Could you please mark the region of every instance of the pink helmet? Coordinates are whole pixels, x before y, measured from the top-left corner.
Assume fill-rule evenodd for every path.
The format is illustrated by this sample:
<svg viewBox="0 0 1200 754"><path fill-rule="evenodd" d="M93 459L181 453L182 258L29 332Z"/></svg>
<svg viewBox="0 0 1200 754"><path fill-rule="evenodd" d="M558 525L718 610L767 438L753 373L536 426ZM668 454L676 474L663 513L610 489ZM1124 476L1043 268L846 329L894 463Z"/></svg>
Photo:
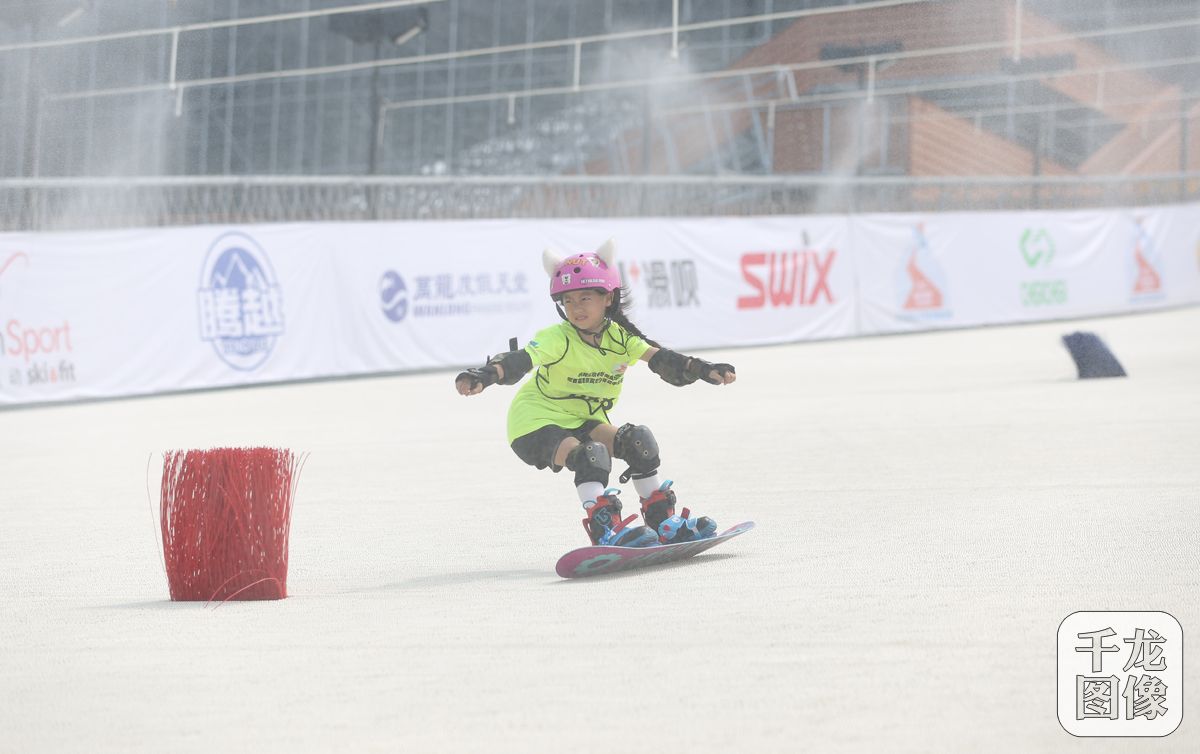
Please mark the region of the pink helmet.
<svg viewBox="0 0 1200 754"><path fill-rule="evenodd" d="M615 263L615 247L611 238L595 252L575 254L561 259L547 249L543 255L544 266L550 277L550 296L556 300L567 291L599 288L609 292L621 288L620 272Z"/></svg>

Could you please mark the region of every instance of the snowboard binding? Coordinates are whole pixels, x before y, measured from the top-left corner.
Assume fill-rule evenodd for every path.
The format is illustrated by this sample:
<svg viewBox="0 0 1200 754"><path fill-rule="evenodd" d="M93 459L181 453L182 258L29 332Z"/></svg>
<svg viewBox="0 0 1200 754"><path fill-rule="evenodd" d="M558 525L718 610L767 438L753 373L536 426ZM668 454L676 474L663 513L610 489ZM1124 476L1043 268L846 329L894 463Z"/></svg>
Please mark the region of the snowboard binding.
<svg viewBox="0 0 1200 754"><path fill-rule="evenodd" d="M686 507L682 509L682 515L675 515L676 496L672 488L673 480L667 480L647 498L641 498L641 511L647 526L657 532L661 544L672 544L708 538L716 534L716 521L704 516L692 518L690 510Z"/></svg>
<svg viewBox="0 0 1200 754"><path fill-rule="evenodd" d="M581 521L593 545L635 547L647 547L660 543L657 531L647 526L626 527L636 519L636 515L631 515L624 519L620 517L622 506L618 496L619 490L611 487L595 500L585 502L584 506L587 516Z"/></svg>

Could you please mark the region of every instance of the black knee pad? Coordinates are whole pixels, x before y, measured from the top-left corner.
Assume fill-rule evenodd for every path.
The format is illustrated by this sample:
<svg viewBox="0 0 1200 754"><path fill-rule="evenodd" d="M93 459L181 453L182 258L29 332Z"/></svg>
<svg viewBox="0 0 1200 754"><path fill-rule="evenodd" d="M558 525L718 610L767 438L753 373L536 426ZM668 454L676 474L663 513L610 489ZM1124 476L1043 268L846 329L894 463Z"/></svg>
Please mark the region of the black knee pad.
<svg viewBox="0 0 1200 754"><path fill-rule="evenodd" d="M614 455L628 463L632 478L648 477L657 471L660 464L658 445L650 429L643 425L625 424L617 430L614 440Z"/></svg>
<svg viewBox="0 0 1200 754"><path fill-rule="evenodd" d="M612 466L612 460L605 444L594 440L590 440L579 445L570 452L566 459L566 468L574 472L576 486L589 482L597 482L607 486Z"/></svg>

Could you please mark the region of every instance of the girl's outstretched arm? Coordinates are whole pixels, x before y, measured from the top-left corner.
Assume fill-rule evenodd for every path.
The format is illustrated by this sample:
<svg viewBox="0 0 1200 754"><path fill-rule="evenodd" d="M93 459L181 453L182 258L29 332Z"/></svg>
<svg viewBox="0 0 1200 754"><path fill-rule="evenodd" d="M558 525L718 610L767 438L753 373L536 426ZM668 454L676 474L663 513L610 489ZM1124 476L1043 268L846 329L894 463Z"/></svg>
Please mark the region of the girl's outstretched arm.
<svg viewBox="0 0 1200 754"><path fill-rule="evenodd" d="M490 358L483 367L470 368L456 376L455 385L457 392L465 396L476 395L489 386L496 383L508 385L516 384L532 367L532 359L525 350L514 350Z"/></svg>
<svg viewBox="0 0 1200 754"><path fill-rule="evenodd" d="M648 363L650 369L670 384L677 386L688 385L700 379L710 384L721 385L730 384L736 380L736 372L734 367L727 363L711 363L697 357L688 357L665 348L650 347L640 358Z"/></svg>

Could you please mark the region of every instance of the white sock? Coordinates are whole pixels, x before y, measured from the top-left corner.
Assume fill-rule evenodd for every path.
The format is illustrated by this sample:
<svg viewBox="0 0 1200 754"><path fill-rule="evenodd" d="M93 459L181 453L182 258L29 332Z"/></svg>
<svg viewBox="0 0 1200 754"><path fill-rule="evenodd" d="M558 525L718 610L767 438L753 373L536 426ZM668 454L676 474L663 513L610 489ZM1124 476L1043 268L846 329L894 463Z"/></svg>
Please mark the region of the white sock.
<svg viewBox="0 0 1200 754"><path fill-rule="evenodd" d="M577 486L577 491L579 495L581 502L584 503L597 500L598 496L604 493L606 489L604 485L598 482L586 482Z"/></svg>
<svg viewBox="0 0 1200 754"><path fill-rule="evenodd" d="M657 473L649 477L641 479L633 479L634 486L640 498L648 498L660 487L661 482Z"/></svg>

